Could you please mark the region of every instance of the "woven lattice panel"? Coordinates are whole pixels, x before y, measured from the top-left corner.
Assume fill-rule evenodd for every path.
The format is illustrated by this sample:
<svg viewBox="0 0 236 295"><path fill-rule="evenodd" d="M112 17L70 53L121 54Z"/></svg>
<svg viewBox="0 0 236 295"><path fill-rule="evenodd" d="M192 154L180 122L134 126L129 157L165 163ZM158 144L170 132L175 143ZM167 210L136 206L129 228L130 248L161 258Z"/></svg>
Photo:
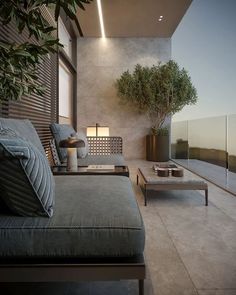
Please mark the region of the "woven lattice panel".
<svg viewBox="0 0 236 295"><path fill-rule="evenodd" d="M61 165L61 164L58 154L55 143L55 140L53 139L49 141L48 151L47 155L49 162L51 166L57 166Z"/></svg>
<svg viewBox="0 0 236 295"><path fill-rule="evenodd" d="M87 137L87 138L89 145L89 154L92 155L103 155L118 154L122 154L122 138L120 137L113 137L109 136L111 137Z"/></svg>

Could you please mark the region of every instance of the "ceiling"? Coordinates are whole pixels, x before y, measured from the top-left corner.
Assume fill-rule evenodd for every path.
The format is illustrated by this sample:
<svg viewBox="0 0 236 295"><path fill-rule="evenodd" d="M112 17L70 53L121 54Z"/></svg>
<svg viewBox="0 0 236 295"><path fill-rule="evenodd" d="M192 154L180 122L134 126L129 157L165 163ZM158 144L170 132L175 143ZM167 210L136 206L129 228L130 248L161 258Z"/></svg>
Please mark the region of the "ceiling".
<svg viewBox="0 0 236 295"><path fill-rule="evenodd" d="M191 3L193 0L101 0L106 38L107 37L162 37L166 38L171 37ZM78 18L84 37L101 37L100 25L96 0L95 0L90 4L86 6L86 11L78 10ZM158 21L160 15L163 15L163 21Z"/></svg>

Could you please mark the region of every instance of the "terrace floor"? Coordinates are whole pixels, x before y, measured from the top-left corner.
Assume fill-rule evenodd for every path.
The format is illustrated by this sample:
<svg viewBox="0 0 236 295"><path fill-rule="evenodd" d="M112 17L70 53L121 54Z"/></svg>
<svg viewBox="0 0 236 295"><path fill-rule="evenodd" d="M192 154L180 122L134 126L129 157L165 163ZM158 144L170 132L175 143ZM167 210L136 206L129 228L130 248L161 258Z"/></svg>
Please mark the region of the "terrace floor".
<svg viewBox="0 0 236 295"><path fill-rule="evenodd" d="M144 221L146 230L146 244L145 253L148 270L145 291L145 295L236 295L236 197L209 183L209 206L205 208L203 192L193 191L177 191L151 192L148 201L148 206L144 207L142 192L136 185L136 172L138 167L151 166L153 163L140 160L128 161L133 185ZM26 284L0 285L1 294L30 294L71 295L76 294L85 295L134 295L138 294L137 282L133 281L123 282L102 282L63 284Z"/></svg>

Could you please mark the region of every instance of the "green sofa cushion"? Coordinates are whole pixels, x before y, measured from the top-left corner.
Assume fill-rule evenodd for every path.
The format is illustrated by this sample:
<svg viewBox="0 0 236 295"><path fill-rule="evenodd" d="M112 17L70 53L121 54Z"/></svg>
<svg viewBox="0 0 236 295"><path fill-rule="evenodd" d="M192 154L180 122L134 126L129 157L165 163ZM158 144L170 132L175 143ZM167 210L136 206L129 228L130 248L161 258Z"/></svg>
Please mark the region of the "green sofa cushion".
<svg viewBox="0 0 236 295"><path fill-rule="evenodd" d="M40 217L35 218L11 216L7 214L0 213L0 236L5 238L1 240L0 247L0 256L3 257L132 257L143 253L145 237L144 228L142 220L129 178L120 176L56 176L56 204L53 217L51 219Z"/></svg>

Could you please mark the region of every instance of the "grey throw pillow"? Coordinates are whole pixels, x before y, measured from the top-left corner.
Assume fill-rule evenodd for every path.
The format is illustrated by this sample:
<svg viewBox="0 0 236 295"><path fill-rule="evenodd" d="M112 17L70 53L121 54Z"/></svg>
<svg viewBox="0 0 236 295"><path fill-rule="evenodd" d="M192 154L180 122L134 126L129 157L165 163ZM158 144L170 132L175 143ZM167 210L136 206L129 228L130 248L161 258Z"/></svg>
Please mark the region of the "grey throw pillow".
<svg viewBox="0 0 236 295"><path fill-rule="evenodd" d="M85 158L88 154L89 150L89 146L86 136L82 131L79 131L76 133L71 134L72 136L77 138L78 139L84 141L85 145L85 147L83 147L77 148L77 157L80 158Z"/></svg>
<svg viewBox="0 0 236 295"><path fill-rule="evenodd" d="M21 137L27 140L33 144L41 151L44 156L45 155L45 151L43 147L37 132L32 124L28 119L24 120L18 119L0 118L0 129L11 129Z"/></svg>
<svg viewBox="0 0 236 295"><path fill-rule="evenodd" d="M59 145L60 141L64 140L71 136L71 134L75 133L75 131L73 127L71 125L63 124L52 123L50 126L51 131L55 140L55 142L58 154L59 157L61 162L62 162L66 161L67 155L67 149L65 148L60 148Z"/></svg>
<svg viewBox="0 0 236 295"><path fill-rule="evenodd" d="M0 185L3 189L0 193L1 197L9 208L16 213L23 216L45 216L50 217L53 215L54 197L55 185L53 176L51 172L47 158L32 144L28 141L20 137L13 130L0 129Z"/></svg>

